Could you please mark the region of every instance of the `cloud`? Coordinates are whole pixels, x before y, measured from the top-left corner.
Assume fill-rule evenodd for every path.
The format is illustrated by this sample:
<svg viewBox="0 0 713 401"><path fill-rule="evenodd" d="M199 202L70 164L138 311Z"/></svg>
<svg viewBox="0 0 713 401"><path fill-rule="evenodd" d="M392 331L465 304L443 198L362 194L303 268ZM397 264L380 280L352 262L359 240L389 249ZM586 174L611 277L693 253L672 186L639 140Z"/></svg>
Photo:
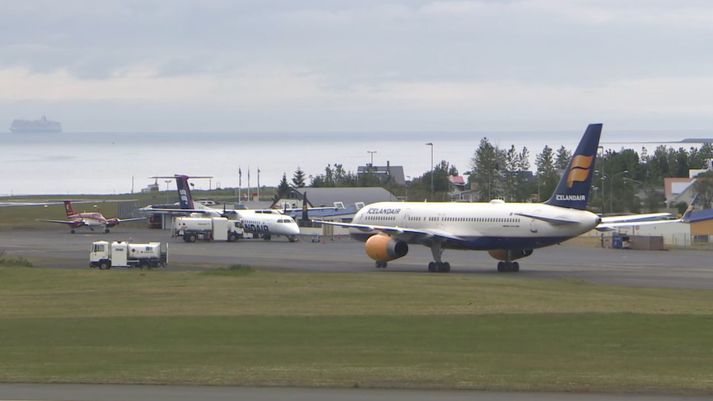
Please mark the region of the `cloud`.
<svg viewBox="0 0 713 401"><path fill-rule="evenodd" d="M584 115L593 109L617 115L674 114L694 110L702 122L706 120L703 110L711 104L701 88L708 89L713 56L709 49L713 36L713 5L703 1L567 1L563 0L463 1L398 0L390 1L226 1L72 1L62 2L29 0L4 4L0 19L4 29L0 41L0 80L4 102L144 102L161 105L167 124L172 124L171 107L193 107L199 116L210 112L206 108L233 107L263 115L290 115L304 127L336 127L341 121L366 127L362 120L395 127L458 121L465 130L476 121L509 124L511 115L529 116L530 121L565 118L549 110L564 109L571 115ZM425 116L413 119L412 112Z"/></svg>

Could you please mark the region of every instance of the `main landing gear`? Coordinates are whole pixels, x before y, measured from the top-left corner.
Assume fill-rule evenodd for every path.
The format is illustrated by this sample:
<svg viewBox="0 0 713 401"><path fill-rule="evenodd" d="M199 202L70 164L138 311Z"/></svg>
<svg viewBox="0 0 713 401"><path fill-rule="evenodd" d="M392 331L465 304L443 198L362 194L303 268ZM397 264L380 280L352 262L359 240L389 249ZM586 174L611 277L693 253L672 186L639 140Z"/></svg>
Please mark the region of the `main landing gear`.
<svg viewBox="0 0 713 401"><path fill-rule="evenodd" d="M428 272L450 272L451 267L448 262L443 262L441 259L443 252L442 246L440 242L435 242L431 247L432 254L435 261L428 263Z"/></svg>
<svg viewBox="0 0 713 401"><path fill-rule="evenodd" d="M519 263L515 261L500 261L497 266L498 273L499 272L519 272Z"/></svg>
<svg viewBox="0 0 713 401"><path fill-rule="evenodd" d="M385 261L376 261L375 263L375 267L378 269L386 269L387 267L387 262Z"/></svg>

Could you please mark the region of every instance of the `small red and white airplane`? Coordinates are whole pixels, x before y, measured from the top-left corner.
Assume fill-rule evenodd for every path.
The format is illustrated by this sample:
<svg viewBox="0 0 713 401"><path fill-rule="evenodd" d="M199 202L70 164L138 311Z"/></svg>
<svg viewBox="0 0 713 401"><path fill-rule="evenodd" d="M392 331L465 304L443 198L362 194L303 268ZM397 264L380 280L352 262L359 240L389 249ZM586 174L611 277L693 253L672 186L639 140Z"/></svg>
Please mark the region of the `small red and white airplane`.
<svg viewBox="0 0 713 401"><path fill-rule="evenodd" d="M122 222L144 220L145 217L125 219L113 218L105 218L101 212L84 212L78 213L73 210L72 202L67 200L63 202L68 220L57 220L41 219L40 221L63 224L70 226L72 235L79 227L87 227L93 231L97 227L101 227L105 233L109 233L111 228L118 225Z"/></svg>

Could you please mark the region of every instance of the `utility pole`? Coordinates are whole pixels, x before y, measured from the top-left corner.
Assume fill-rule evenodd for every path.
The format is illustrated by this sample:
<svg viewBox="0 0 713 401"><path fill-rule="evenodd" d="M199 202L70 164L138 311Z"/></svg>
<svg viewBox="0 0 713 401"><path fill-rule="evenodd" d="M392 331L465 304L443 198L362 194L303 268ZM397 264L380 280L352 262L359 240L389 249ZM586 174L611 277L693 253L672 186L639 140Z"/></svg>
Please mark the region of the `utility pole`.
<svg viewBox="0 0 713 401"><path fill-rule="evenodd" d="M259 167L257 169L257 197L258 203L260 200L260 175L261 171Z"/></svg>

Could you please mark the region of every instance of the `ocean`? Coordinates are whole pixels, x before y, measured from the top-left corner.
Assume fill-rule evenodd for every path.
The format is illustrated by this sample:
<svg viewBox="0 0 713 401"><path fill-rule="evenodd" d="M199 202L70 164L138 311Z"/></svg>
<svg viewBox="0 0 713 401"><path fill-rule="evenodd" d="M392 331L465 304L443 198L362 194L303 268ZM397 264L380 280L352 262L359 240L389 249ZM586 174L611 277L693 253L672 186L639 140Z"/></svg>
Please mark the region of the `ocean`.
<svg viewBox="0 0 713 401"><path fill-rule="evenodd" d="M248 188L248 171L250 171L250 187L256 187L260 168L260 186L277 186L284 171L289 180L298 166L309 176L322 174L327 164L341 163L346 170L355 172L358 166L369 162L374 150L374 165L403 165L407 177L417 177L430 169L430 147L424 143L433 142L434 164L446 159L462 172L470 169L470 161L481 139L485 137L500 148L509 148L513 143L519 151L524 145L529 149L533 168L535 155L547 144L555 149L562 145L573 151L584 130L573 132L499 132L339 133L114 133L108 132L23 135L0 133L0 169L3 173L0 185L0 197L33 194L111 194L137 192L155 181L149 177L179 174L213 176L212 180L195 180L195 188L238 187L238 169L242 169L242 188ZM601 139L605 148L620 149L627 146L639 150L645 145L651 152L661 142L693 137L713 136L701 131L605 132ZM161 191L167 185L159 180ZM692 144L673 144L689 148ZM168 188L175 189L175 183L170 183Z"/></svg>

